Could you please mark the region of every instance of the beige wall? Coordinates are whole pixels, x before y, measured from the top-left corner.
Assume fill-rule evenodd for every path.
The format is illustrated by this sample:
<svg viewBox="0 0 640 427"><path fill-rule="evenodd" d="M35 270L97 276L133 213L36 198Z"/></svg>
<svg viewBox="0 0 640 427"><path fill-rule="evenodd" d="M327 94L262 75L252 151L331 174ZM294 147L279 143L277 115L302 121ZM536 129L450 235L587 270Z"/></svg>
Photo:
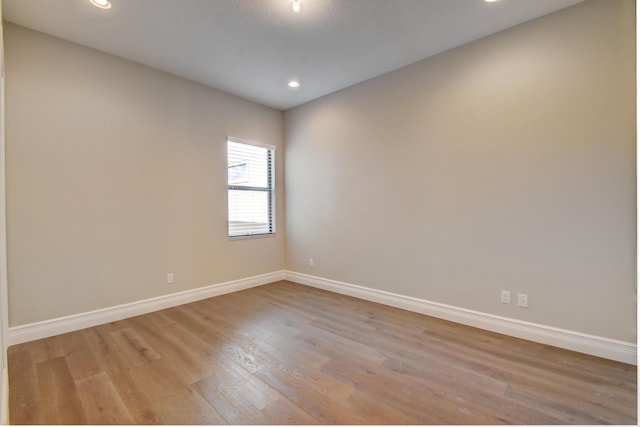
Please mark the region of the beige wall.
<svg viewBox="0 0 640 427"><path fill-rule="evenodd" d="M439 55L286 112L286 138L287 262L290 270L498 315L635 343L635 235L636 231L635 146L635 13L633 1L590 1ZM498 302L501 289L528 294L530 307L526 309ZM308 267L309 258L314 257L315 267Z"/></svg>
<svg viewBox="0 0 640 427"><path fill-rule="evenodd" d="M282 113L135 63L9 24L5 25L7 118L7 183L10 326L59 317L279 270L284 267L283 138ZM277 237L228 241L226 225L226 135L277 145ZM175 273L175 284L166 284L166 273Z"/></svg>

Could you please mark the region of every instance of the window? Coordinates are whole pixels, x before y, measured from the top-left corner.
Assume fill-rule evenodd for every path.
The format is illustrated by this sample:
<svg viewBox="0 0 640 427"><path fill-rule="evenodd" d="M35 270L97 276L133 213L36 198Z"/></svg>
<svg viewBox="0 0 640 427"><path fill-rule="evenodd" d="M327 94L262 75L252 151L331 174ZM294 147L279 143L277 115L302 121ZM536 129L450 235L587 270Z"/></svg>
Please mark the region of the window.
<svg viewBox="0 0 640 427"><path fill-rule="evenodd" d="M233 138L228 138L227 144L228 164L228 234L230 238L266 235L271 235L275 234L274 217L274 161L275 147L268 145Z"/></svg>

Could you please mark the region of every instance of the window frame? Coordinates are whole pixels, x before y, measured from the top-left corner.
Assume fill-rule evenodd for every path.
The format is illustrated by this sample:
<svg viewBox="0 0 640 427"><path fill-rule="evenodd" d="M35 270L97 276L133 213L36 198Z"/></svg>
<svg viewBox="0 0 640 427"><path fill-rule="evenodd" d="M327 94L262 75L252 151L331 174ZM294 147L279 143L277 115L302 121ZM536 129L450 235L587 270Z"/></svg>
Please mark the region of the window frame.
<svg viewBox="0 0 640 427"><path fill-rule="evenodd" d="M230 240L250 239L254 238L271 237L276 236L276 223L275 200L276 195L275 180L275 176L276 166L275 162L276 152L276 147L272 145L236 137L227 136L226 152L227 156L227 235ZM262 191L268 193L267 200L268 225L269 231L265 233L258 233L234 235L230 235L230 214L229 195L231 190L236 191ZM231 166L237 166L238 162L229 166L229 142L263 148L267 150L268 157L266 162L267 180L267 187L246 186L229 183L229 177L228 168Z"/></svg>

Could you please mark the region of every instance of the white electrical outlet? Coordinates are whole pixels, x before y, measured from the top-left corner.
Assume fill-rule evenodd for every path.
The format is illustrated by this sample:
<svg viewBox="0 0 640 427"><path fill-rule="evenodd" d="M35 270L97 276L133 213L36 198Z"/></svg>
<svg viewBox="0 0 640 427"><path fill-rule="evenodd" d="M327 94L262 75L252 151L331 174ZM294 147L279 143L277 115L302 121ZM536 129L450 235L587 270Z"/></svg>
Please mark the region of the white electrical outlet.
<svg viewBox="0 0 640 427"><path fill-rule="evenodd" d="M174 274L172 273L168 273L167 276L167 283L170 284L174 283Z"/></svg>
<svg viewBox="0 0 640 427"><path fill-rule="evenodd" d="M510 291L502 290L501 293L501 300L500 298L501 303L510 304L510 302L511 296Z"/></svg>
<svg viewBox="0 0 640 427"><path fill-rule="evenodd" d="M309 259L308 263L309 267L314 267L314 260L313 258L309 258Z"/></svg>
<svg viewBox="0 0 640 427"><path fill-rule="evenodd" d="M528 298L527 294L518 294L518 306L523 307L528 307Z"/></svg>

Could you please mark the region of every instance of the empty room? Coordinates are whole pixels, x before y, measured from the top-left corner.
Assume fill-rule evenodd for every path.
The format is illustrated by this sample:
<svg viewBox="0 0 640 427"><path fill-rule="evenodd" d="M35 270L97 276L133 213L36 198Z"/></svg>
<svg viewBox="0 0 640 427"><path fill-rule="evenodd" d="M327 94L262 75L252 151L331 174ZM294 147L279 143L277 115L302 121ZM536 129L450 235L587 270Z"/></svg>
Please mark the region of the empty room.
<svg viewBox="0 0 640 427"><path fill-rule="evenodd" d="M637 424L637 361L636 6L633 0L2 0L0 110L0 305L0 422L17 424Z"/></svg>

